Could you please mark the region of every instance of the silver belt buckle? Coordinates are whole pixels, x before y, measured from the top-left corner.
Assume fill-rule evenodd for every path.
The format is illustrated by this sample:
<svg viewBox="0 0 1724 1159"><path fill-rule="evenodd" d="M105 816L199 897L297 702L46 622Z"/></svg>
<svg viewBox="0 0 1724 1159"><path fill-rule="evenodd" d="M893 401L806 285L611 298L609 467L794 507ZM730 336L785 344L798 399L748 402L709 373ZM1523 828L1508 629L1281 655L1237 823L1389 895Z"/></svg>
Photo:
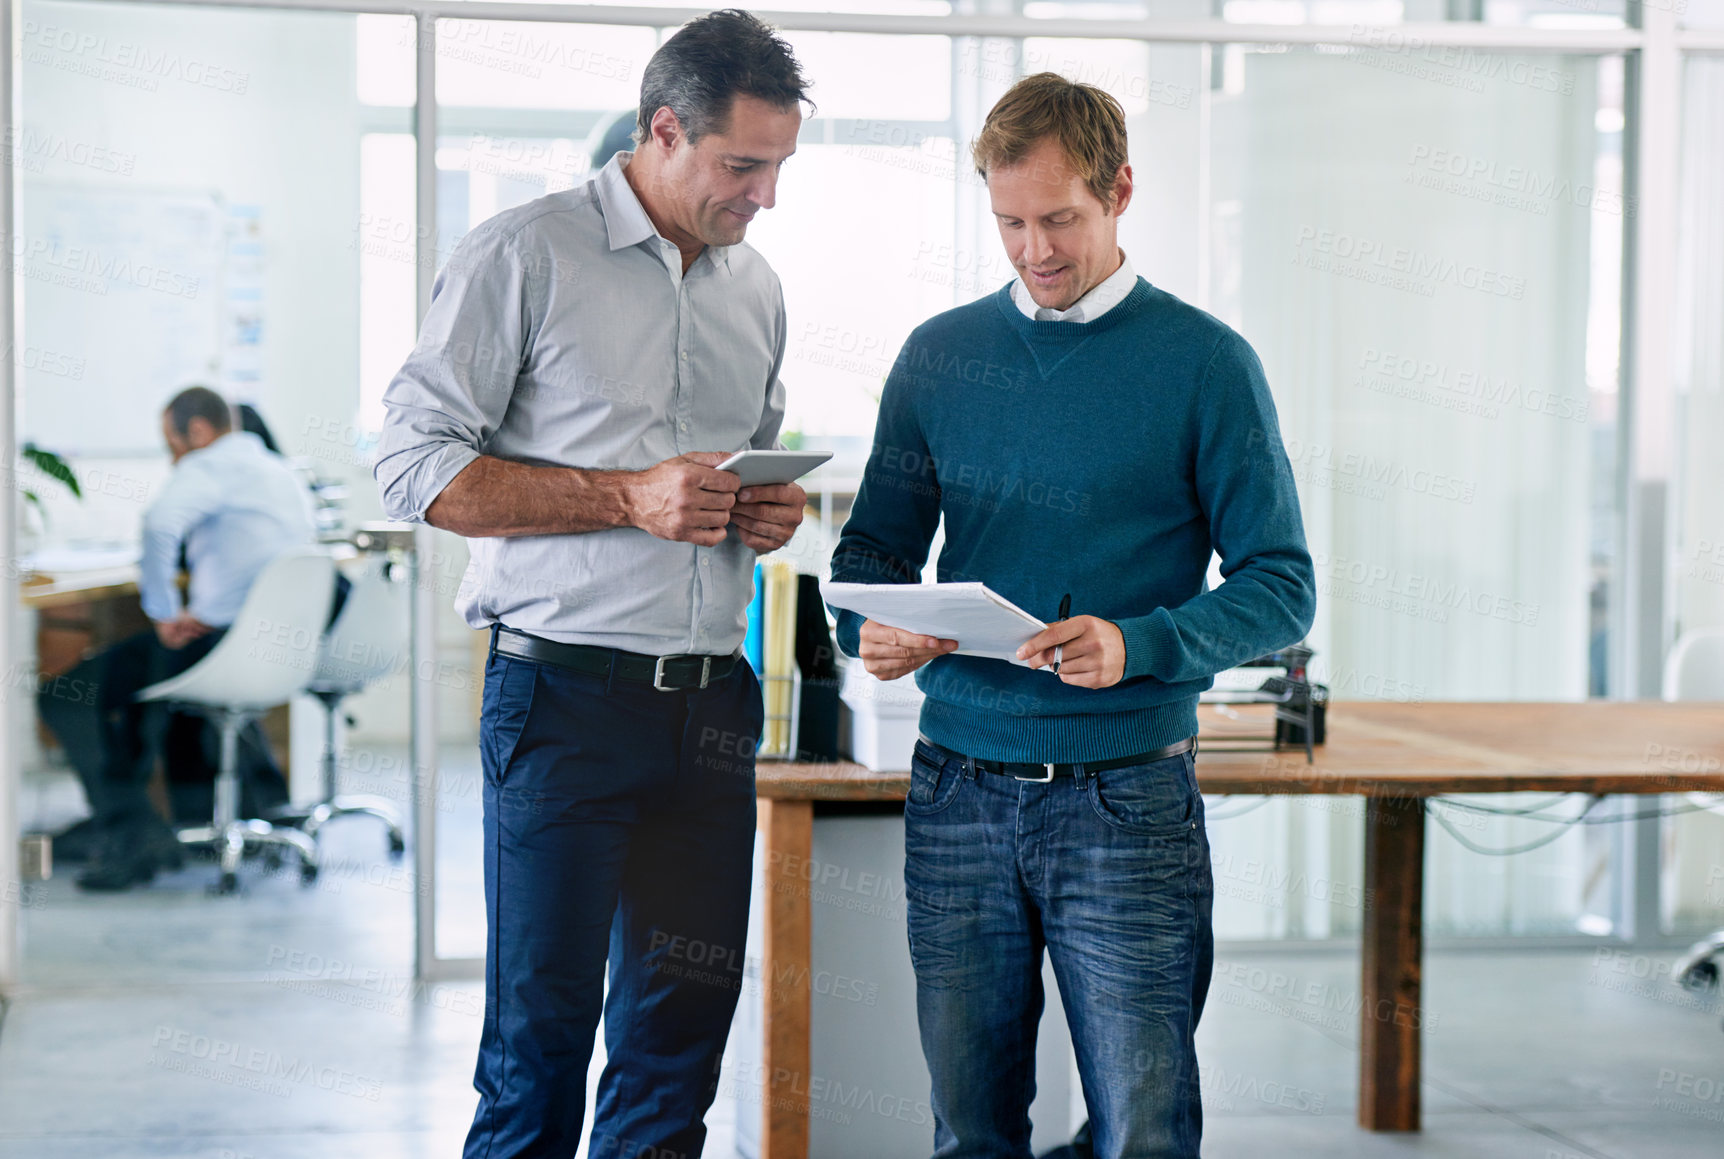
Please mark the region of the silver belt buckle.
<svg viewBox="0 0 1724 1159"><path fill-rule="evenodd" d="M1054 777L1055 762L1043 762L1043 767L1045 771L1045 775L1041 777L1025 777L1013 775L1015 779L1023 782L1049 784Z"/></svg>
<svg viewBox="0 0 1724 1159"><path fill-rule="evenodd" d="M663 692L671 692L681 690L676 688L666 686L662 683L666 661L672 657L662 656L656 659L652 685L654 689ZM712 656L703 656L700 679L698 689L704 689L708 686L710 675Z"/></svg>

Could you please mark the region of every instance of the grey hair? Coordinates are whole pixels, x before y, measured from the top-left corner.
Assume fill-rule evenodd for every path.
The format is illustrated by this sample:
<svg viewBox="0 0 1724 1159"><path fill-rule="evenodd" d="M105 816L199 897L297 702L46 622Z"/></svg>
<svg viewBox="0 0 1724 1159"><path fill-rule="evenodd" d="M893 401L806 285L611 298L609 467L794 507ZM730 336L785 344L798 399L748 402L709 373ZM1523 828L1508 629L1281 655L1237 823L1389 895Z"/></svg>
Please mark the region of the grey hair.
<svg viewBox="0 0 1724 1159"><path fill-rule="evenodd" d="M650 137L652 119L660 108L670 108L690 145L709 133L726 132L733 98L750 95L784 111L797 107L807 99L808 82L788 43L752 14L735 8L712 12L685 25L656 50L644 71L634 139L638 146Z"/></svg>

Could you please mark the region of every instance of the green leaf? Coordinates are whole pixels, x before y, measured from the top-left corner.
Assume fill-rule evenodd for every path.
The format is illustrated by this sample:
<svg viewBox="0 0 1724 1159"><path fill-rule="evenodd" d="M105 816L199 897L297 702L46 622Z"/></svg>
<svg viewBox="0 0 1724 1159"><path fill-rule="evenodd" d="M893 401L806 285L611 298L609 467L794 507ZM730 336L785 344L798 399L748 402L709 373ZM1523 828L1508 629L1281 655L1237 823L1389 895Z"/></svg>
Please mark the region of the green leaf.
<svg viewBox="0 0 1724 1159"><path fill-rule="evenodd" d="M81 489L75 474L62 457L53 452L41 449L33 443L26 442L21 451L22 456L44 474L63 483L75 497L82 499Z"/></svg>

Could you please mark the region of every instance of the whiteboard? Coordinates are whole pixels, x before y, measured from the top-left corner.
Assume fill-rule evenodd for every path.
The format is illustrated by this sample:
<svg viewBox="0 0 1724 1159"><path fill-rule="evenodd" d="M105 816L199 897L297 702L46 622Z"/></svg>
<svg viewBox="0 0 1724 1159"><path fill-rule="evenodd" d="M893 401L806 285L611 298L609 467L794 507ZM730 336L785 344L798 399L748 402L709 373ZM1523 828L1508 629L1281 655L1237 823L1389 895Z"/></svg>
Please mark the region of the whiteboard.
<svg viewBox="0 0 1724 1159"><path fill-rule="evenodd" d="M22 237L11 252L23 298L23 326L14 360L21 374L23 436L50 450L73 455L157 453L161 450L160 414L166 401L183 386L198 383L220 388L226 213L214 192L157 191L26 181L23 187Z"/></svg>

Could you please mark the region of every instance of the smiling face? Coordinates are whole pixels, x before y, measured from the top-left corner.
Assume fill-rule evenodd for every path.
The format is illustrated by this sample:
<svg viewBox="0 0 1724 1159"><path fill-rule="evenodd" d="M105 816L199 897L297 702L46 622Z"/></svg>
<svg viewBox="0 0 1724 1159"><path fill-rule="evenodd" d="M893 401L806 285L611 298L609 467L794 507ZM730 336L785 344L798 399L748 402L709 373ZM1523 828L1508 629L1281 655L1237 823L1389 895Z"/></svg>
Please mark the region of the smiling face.
<svg viewBox="0 0 1724 1159"><path fill-rule="evenodd" d="M1114 182L1115 201L1111 208L1098 199L1071 165L1057 141L1050 137L1040 140L1013 164L991 168L986 176L991 205L1008 257L1038 306L1065 311L1121 266L1117 240L1117 218L1130 201L1132 186L1130 165L1122 166Z"/></svg>
<svg viewBox="0 0 1724 1159"><path fill-rule="evenodd" d="M775 204L777 179L783 162L794 153L802 118L800 108L784 110L752 96L735 96L724 130L709 132L690 144L674 113L666 106L654 115L650 140L644 141L629 167L630 180L663 235L685 250L702 246L728 246L740 243L754 214Z"/></svg>

